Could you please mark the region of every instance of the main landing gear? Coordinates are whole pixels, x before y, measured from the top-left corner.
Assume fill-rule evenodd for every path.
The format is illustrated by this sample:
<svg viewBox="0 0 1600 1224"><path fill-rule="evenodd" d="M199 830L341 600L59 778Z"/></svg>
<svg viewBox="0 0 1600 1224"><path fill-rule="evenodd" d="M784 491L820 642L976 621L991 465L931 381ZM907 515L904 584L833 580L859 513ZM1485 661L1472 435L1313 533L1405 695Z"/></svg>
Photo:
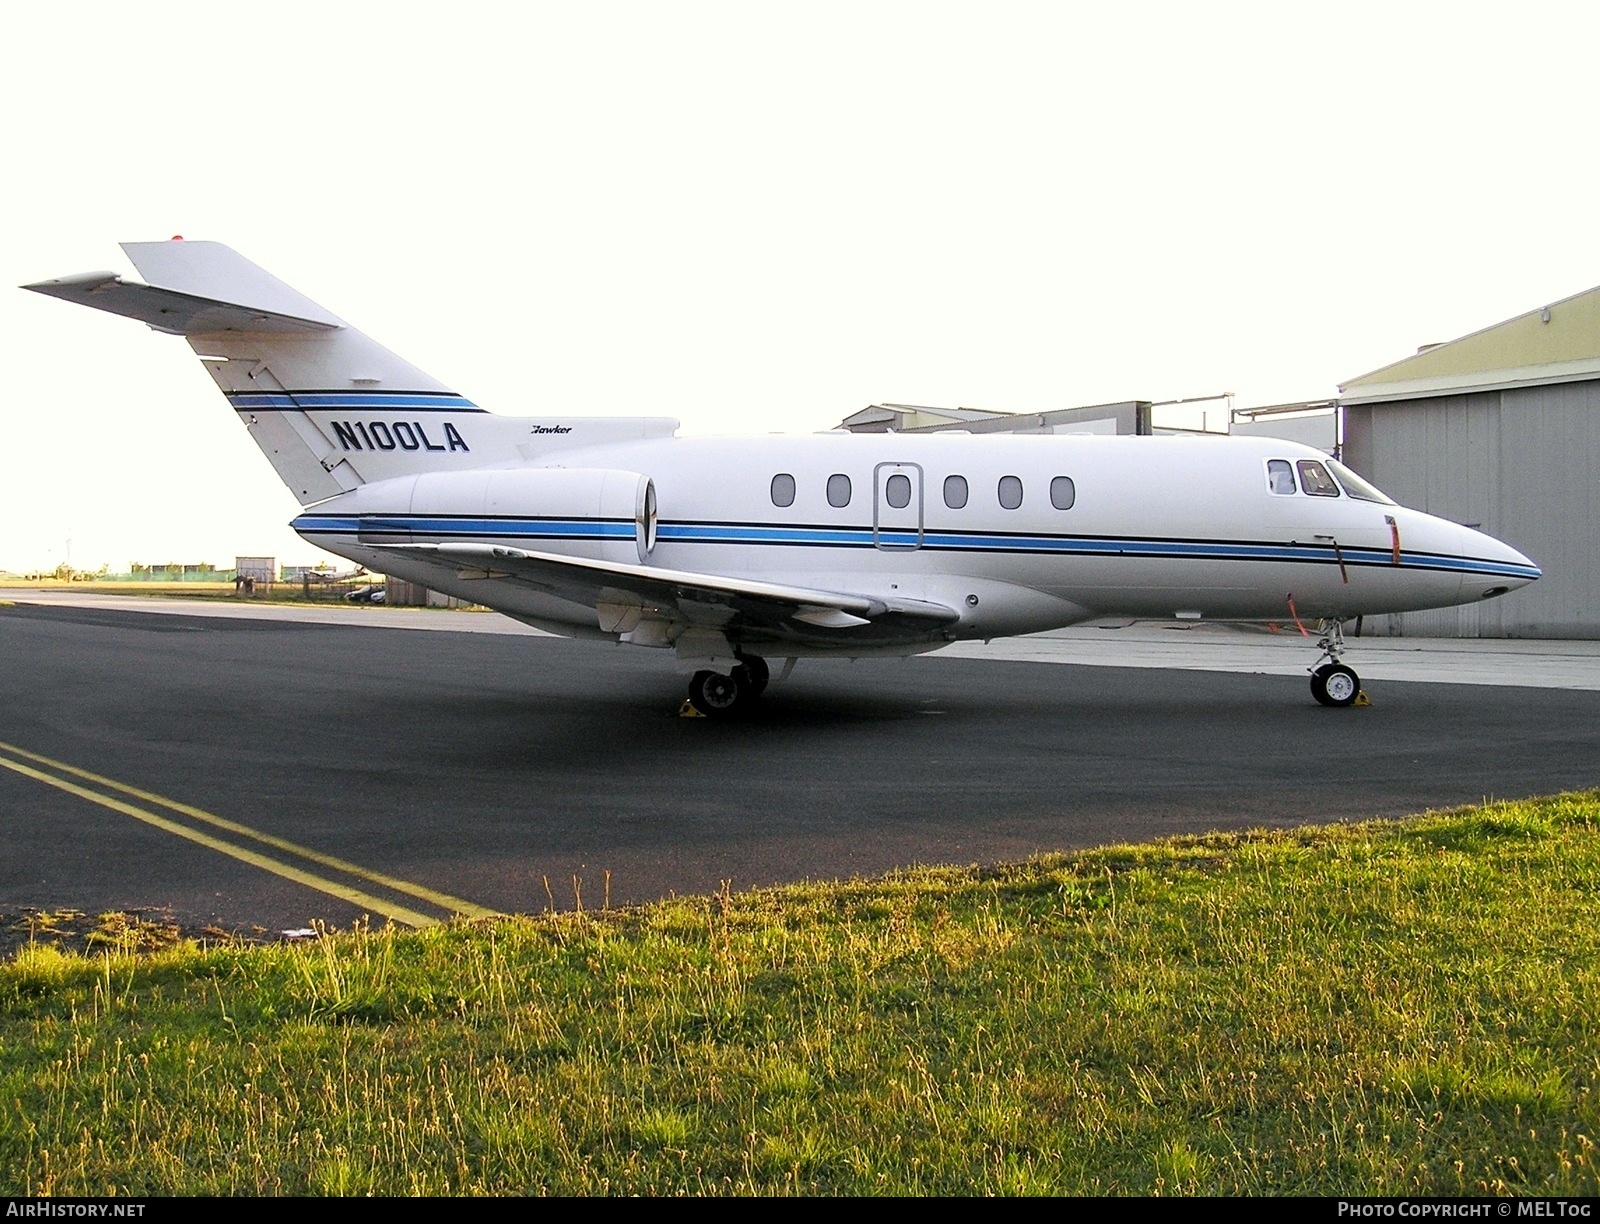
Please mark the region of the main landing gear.
<svg viewBox="0 0 1600 1224"><path fill-rule="evenodd" d="M1322 636L1318 643L1323 653L1317 664L1310 669L1310 683L1312 694L1318 702L1326 706L1341 707L1354 705L1363 696L1359 677L1353 669L1338 661L1345 647L1341 621L1324 621L1319 626Z"/></svg>
<svg viewBox="0 0 1600 1224"><path fill-rule="evenodd" d="M695 673L689 684L689 702L702 714L708 717L725 717L749 706L767 687L770 677L769 667L760 656L739 656L739 662L728 675L704 669Z"/></svg>

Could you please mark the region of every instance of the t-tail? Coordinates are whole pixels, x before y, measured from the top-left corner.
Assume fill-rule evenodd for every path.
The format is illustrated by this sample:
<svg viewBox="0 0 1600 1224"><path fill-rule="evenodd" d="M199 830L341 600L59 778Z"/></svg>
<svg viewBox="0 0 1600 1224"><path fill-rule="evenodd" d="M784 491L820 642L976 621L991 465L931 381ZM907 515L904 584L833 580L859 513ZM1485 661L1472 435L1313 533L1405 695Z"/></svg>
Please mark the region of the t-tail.
<svg viewBox="0 0 1600 1224"><path fill-rule="evenodd" d="M121 247L147 283L129 282L111 272L86 273L27 285L30 290L142 321L155 330L185 337L286 484L302 504L310 504L370 482L425 472L541 461L549 452L631 438L670 435L678 423L666 418L523 418L491 415L222 244L174 239L167 242L127 243Z"/></svg>

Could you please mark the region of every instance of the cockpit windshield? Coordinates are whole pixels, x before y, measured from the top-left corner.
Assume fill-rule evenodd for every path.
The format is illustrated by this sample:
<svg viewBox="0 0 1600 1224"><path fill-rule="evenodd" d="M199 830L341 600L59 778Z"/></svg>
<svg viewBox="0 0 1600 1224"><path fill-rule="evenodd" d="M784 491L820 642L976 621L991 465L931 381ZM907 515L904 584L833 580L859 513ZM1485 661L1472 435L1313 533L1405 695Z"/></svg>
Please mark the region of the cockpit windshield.
<svg viewBox="0 0 1600 1224"><path fill-rule="evenodd" d="M1329 459L1327 464L1348 496L1355 499L1390 505L1396 504L1393 500L1347 467L1336 461Z"/></svg>
<svg viewBox="0 0 1600 1224"><path fill-rule="evenodd" d="M1314 460L1300 460L1296 465L1299 472L1302 492L1310 496L1327 497L1337 497L1341 494L1339 488L1322 463Z"/></svg>

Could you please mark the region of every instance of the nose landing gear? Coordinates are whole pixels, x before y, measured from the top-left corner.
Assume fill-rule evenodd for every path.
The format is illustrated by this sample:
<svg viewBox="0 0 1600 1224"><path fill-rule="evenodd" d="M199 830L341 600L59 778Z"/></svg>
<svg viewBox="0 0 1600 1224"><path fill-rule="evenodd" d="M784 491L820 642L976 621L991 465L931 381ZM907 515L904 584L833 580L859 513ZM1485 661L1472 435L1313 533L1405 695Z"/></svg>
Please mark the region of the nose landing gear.
<svg viewBox="0 0 1600 1224"><path fill-rule="evenodd" d="M1341 620L1325 620L1318 626L1322 634L1318 644L1323 652L1317 663L1310 670L1310 686L1314 698L1324 706L1341 707L1355 705L1364 697L1358 675L1353 669L1339 661L1345 647Z"/></svg>

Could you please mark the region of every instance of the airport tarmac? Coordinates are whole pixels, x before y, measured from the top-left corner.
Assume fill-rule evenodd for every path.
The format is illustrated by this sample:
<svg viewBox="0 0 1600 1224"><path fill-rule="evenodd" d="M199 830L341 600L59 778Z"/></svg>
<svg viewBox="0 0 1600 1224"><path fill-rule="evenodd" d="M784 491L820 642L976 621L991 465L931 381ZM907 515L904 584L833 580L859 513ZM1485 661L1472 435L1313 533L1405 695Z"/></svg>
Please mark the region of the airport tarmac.
<svg viewBox="0 0 1600 1224"><path fill-rule="evenodd" d="M1328 710L1311 701L1305 673L1317 650L1297 634L1177 626L1088 627L898 661L803 661L747 719L732 723L677 717L685 681L669 654L548 638L490 613L354 607L296 608L17 589L1 590L0 811L9 852L0 861L0 909L159 910L188 926L271 932L360 919L416 924L461 913L542 911L881 873L907 865L1009 861L1036 853L1169 835L1381 816L1600 785L1600 643L1352 639L1349 657L1374 699L1371 708Z"/></svg>
<svg viewBox="0 0 1600 1224"><path fill-rule="evenodd" d="M1113 620L987 643L957 643L932 656L1091 666L1150 668L1303 676L1318 656L1314 634L1286 623L1272 628L1223 624L1130 622ZM1600 690L1600 641L1350 637L1348 660L1364 679ZM29 604L91 608L158 614L276 620L294 623L542 637L548 634L488 611L328 605L312 607L261 602L114 595L57 588L37 590L0 588L0 597Z"/></svg>

